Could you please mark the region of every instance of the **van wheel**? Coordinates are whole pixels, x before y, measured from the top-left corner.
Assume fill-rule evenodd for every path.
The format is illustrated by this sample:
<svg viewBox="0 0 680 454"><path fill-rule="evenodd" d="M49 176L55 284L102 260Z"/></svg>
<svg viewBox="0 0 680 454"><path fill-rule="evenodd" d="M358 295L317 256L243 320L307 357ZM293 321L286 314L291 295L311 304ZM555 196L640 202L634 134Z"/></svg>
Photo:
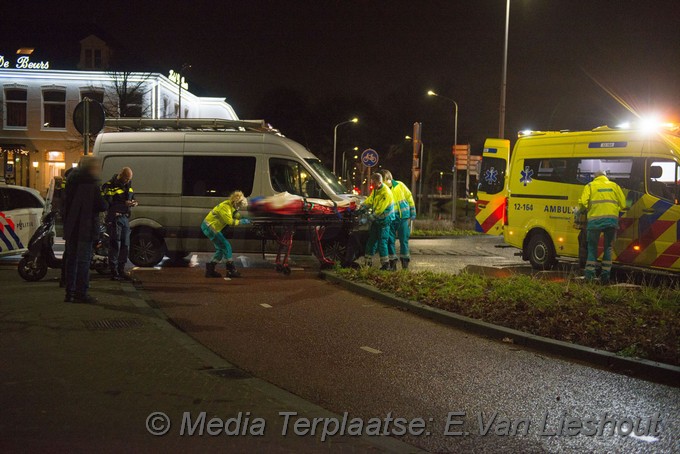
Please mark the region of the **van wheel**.
<svg viewBox="0 0 680 454"><path fill-rule="evenodd" d="M528 257L533 269L540 270L549 270L554 268L556 264L556 256L553 243L547 235L543 233L535 233L530 239L527 246L527 250L524 251L526 256Z"/></svg>
<svg viewBox="0 0 680 454"><path fill-rule="evenodd" d="M347 253L347 242L340 241L336 240L326 242L322 243L322 245L325 257L334 262L339 263L344 263Z"/></svg>
<svg viewBox="0 0 680 454"><path fill-rule="evenodd" d="M135 265L141 267L152 267L160 263L164 256L164 242L150 231L145 230L133 233L130 246L130 261Z"/></svg>

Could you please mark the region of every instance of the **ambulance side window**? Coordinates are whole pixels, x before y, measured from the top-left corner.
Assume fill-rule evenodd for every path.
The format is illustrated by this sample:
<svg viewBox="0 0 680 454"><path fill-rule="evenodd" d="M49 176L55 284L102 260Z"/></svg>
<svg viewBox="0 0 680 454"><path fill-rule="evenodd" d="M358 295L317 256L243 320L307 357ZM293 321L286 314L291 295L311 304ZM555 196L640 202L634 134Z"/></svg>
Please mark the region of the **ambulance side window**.
<svg viewBox="0 0 680 454"><path fill-rule="evenodd" d="M560 183L579 184L576 180L576 163L573 159L565 158L543 158L539 159L525 159L524 166L529 168L532 172L532 178L538 180Z"/></svg>
<svg viewBox="0 0 680 454"><path fill-rule="evenodd" d="M480 175L479 192L490 194L497 194L503 191L505 182L506 162L503 158L484 157L482 160Z"/></svg>
<svg viewBox="0 0 680 454"><path fill-rule="evenodd" d="M643 175L641 170L643 167L639 159L623 158L590 158L588 159L580 159L578 166L577 177L578 182L584 185L593 180L596 172L601 171L606 171L608 178L616 183L623 188L640 192L644 191Z"/></svg>

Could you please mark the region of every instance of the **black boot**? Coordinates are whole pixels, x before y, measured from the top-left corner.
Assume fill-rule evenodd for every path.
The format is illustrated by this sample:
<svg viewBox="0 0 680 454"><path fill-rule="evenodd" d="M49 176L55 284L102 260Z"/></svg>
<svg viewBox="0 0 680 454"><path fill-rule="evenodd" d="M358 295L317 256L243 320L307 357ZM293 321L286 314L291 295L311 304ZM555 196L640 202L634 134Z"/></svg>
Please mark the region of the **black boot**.
<svg viewBox="0 0 680 454"><path fill-rule="evenodd" d="M401 259L402 269L408 269L410 260L409 258L403 258Z"/></svg>
<svg viewBox="0 0 680 454"><path fill-rule="evenodd" d="M237 278L242 276L241 275L236 268L233 262L233 261L226 262L227 277L233 278Z"/></svg>
<svg viewBox="0 0 680 454"><path fill-rule="evenodd" d="M390 271L397 271L397 267L398 259L390 259L389 263L389 267Z"/></svg>
<svg viewBox="0 0 680 454"><path fill-rule="evenodd" d="M388 261L386 262L382 262L382 264L380 270L383 271L391 271L391 269L390 262Z"/></svg>
<svg viewBox="0 0 680 454"><path fill-rule="evenodd" d="M220 273L215 270L215 268L217 264L214 262L210 262L206 263L206 268L205 277L208 278L221 278L222 276Z"/></svg>

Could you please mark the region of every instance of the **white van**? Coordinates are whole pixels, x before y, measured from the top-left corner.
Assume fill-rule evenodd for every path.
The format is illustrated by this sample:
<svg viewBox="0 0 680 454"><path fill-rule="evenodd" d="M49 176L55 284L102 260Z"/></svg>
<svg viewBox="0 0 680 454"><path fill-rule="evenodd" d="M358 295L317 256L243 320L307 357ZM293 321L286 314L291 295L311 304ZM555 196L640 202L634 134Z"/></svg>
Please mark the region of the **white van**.
<svg viewBox="0 0 680 454"><path fill-rule="evenodd" d="M354 197L322 163L316 156L299 144L270 129L261 121L197 119L163 120L141 119L108 119L106 125L120 130L98 134L93 153L103 161L103 179L109 179L123 167L131 167L134 173L132 185L139 206L132 209L130 261L137 266L155 266L166 255L172 258L184 257L190 252L212 251L213 247L200 230L201 221L213 207L228 197L233 190L242 190L247 197L270 196L284 191L300 196L342 201ZM263 240L251 226L235 226L230 234L235 252L262 252ZM346 229L327 230L324 240L332 258L342 259L347 239ZM308 251L308 245L296 244L296 252Z"/></svg>

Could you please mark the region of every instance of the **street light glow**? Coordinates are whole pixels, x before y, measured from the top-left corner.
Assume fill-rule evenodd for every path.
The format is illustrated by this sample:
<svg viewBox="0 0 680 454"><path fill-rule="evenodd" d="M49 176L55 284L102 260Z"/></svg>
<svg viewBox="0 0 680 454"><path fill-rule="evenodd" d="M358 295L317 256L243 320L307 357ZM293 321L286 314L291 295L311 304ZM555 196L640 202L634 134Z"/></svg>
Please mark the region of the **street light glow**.
<svg viewBox="0 0 680 454"><path fill-rule="evenodd" d="M438 95L432 90L429 90L427 93L428 96L434 96Z"/></svg>
<svg viewBox="0 0 680 454"><path fill-rule="evenodd" d="M351 122L356 123L358 123L359 119L356 117L355 117L351 119Z"/></svg>

